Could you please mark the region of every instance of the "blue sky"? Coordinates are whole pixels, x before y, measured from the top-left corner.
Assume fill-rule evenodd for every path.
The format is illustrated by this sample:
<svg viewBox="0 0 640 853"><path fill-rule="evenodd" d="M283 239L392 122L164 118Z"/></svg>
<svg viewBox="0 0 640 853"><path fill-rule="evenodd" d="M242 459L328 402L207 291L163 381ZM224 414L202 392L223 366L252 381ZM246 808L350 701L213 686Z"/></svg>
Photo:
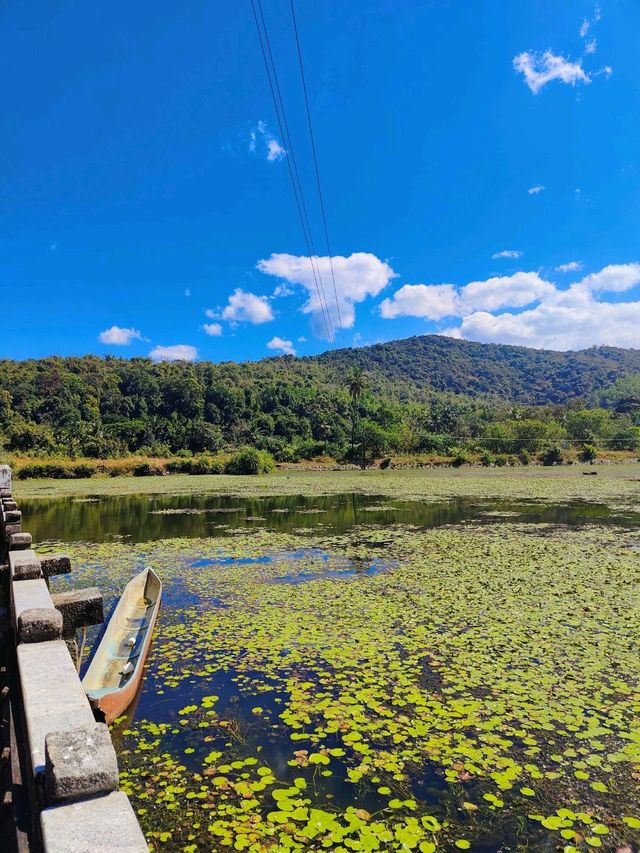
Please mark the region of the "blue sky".
<svg viewBox="0 0 640 853"><path fill-rule="evenodd" d="M633 0L593 2L426 2L422 0L295 0L330 236L338 303L336 307L318 203L288 0L262 0L310 218L332 333L327 334L289 181L286 146L278 127L261 57L249 0L236 2L78 4L5 2L0 11L0 60L4 83L1 137L0 254L3 314L0 356L17 358L89 353L218 360L258 358L290 350L305 356L338 345L359 345L429 332L548 348L577 349L600 343L640 347L640 6Z"/></svg>

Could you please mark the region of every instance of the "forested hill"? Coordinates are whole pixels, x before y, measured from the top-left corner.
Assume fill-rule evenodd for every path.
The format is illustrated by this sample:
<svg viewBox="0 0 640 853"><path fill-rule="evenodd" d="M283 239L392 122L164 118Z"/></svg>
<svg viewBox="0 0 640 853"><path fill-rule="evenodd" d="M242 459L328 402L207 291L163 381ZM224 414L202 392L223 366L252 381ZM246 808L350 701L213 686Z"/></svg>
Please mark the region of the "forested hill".
<svg viewBox="0 0 640 853"><path fill-rule="evenodd" d="M640 349L629 350L611 347L597 347L575 352L560 352L505 345L477 343L434 335L426 335L350 350L334 350L308 360L333 368L338 375L355 364L390 381L419 388L475 396L495 395L504 400L527 405L540 405L564 403L576 398L592 399L622 376L640 372Z"/></svg>
<svg viewBox="0 0 640 853"><path fill-rule="evenodd" d="M617 448L632 449L639 443L640 351L609 348L570 353L547 352L508 346L483 345L434 336L423 336L363 348L332 351L312 358L277 357L249 363L154 363L146 358L54 357L38 360L0 361L0 453L85 455L100 458L143 452L157 456L180 452L199 453L246 445L270 451L280 462L330 453L335 459L353 456L357 434L372 452L441 450L457 446L462 438L479 438L494 449L516 447L510 437L534 424L536 435L568 435L574 440L604 441ZM357 397L344 386L353 367L364 367L365 374ZM577 419L572 413L604 402L607 408L589 412Z"/></svg>

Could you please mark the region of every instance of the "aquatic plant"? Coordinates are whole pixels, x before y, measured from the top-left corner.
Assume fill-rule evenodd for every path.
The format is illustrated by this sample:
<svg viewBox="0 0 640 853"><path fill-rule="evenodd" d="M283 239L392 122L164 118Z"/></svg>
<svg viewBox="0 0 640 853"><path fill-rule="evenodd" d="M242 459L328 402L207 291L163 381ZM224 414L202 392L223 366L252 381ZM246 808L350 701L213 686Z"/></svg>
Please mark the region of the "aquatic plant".
<svg viewBox="0 0 640 853"><path fill-rule="evenodd" d="M509 522L425 530L404 526L353 530L345 534L276 534L263 529L215 540L167 540L143 545L73 545L74 558L86 561L75 582L96 582L115 593L139 561L154 566L166 581L165 604L138 708L114 726L125 790L131 795L152 847L170 850L418 850L486 848L499 839L517 849L545 849L549 843L573 851L640 841L640 696L637 657L640 628L628 615L638 611L640 564L635 532L591 527L577 530ZM356 571L359 559L368 565L382 543L385 564L373 574Z"/></svg>

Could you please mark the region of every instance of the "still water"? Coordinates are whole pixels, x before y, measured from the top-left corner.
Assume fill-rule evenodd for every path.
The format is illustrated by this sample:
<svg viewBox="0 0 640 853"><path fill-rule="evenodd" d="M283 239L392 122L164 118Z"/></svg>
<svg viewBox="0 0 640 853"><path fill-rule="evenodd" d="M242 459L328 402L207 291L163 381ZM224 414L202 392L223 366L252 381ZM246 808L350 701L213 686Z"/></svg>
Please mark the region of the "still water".
<svg viewBox="0 0 640 853"><path fill-rule="evenodd" d="M113 539L144 542L176 537L204 537L227 536L231 530L261 527L284 533L321 526L340 534L355 526L409 524L426 528L465 522L499 523L507 519L520 523L574 525L590 523L636 526L640 520L639 513L616 513L605 505L586 502L569 502L561 505L530 502L513 502L495 499L457 498L446 501L409 501L393 500L381 495L343 494L317 497L287 496L252 498L219 495L155 496L127 496L22 500L21 505L25 526L32 534L35 542L55 541L68 542L107 542Z"/></svg>

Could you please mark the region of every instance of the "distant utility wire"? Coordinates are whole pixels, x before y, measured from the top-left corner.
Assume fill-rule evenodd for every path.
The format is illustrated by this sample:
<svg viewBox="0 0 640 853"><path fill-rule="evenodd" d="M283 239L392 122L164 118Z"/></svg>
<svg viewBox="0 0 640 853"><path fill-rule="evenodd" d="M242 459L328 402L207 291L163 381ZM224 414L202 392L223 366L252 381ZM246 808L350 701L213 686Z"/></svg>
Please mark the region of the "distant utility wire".
<svg viewBox="0 0 640 853"><path fill-rule="evenodd" d="M335 277L325 209L321 184L319 168L308 95L300 42L295 11L294 0L290 0L290 5L300 70L308 123L315 170L316 180L324 229L325 238L329 260L338 320L338 324L343 347L345 343Z"/></svg>
<svg viewBox="0 0 640 853"><path fill-rule="evenodd" d="M431 433L434 435L445 435L457 439L476 442L497 442L506 444L511 443L523 444L524 443L539 443L547 441L553 441L561 443L571 444L575 443L580 444L590 443L605 444L620 444L627 443L628 439L622 438L609 438L611 439L589 437L581 438L569 438L561 436L545 436L537 438L497 437L483 436L473 436L451 433Z"/></svg>
<svg viewBox="0 0 640 853"><path fill-rule="evenodd" d="M261 0L251 0L254 19L278 123L286 151L286 158L294 195L312 270L316 290L329 342L334 340L334 334L328 309L321 275L316 254L303 190L297 166L292 139L290 133L267 28L262 8Z"/></svg>

